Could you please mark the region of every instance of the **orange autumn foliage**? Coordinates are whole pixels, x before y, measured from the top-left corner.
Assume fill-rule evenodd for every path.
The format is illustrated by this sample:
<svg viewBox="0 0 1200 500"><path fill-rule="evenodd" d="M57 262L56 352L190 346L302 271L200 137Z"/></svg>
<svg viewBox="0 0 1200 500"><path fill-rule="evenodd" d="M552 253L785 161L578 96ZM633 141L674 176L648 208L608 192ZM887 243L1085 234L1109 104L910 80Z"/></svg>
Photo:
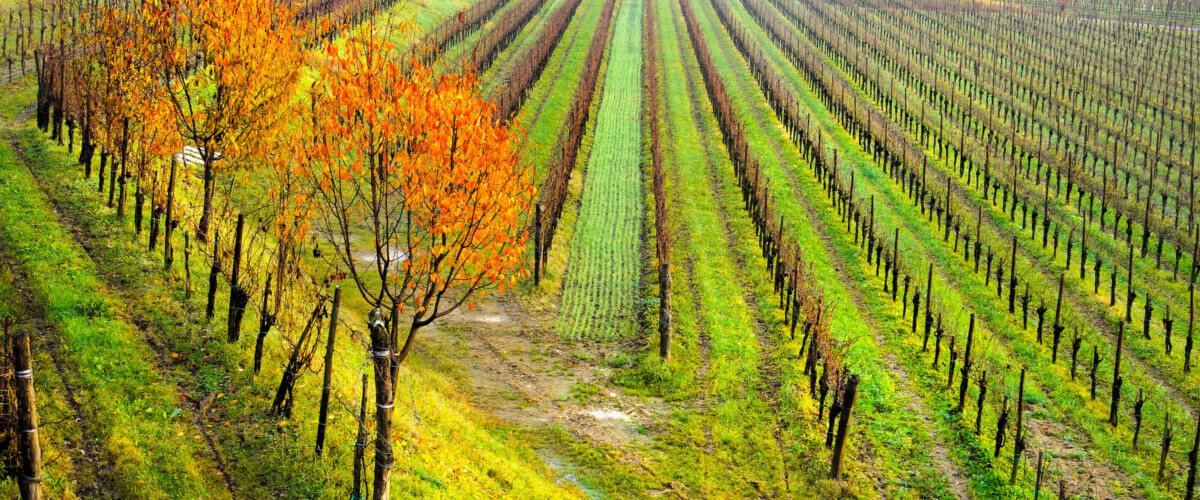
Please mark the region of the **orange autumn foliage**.
<svg viewBox="0 0 1200 500"><path fill-rule="evenodd" d="M493 286L501 290L525 275L524 254L529 233L524 219L536 197L531 168L521 162L516 149L521 142L521 130L514 123L495 120L496 106L482 98L473 75L438 75L414 59L405 71L397 62L394 47L364 29L341 46L330 46L310 95L306 132L296 151L310 180L332 243L366 301L374 307L411 314L410 336L422 326L468 302L471 296ZM365 233L369 236L357 244L351 236Z"/></svg>
<svg viewBox="0 0 1200 500"><path fill-rule="evenodd" d="M160 98L154 105L187 143L197 147L202 157L204 178L203 209L198 231L201 238L206 236L213 207L213 184L217 176L241 167L265 150L269 139L282 131L286 123L285 111L294 97L304 58L303 40L307 25L295 22L294 3L269 0L146 0L142 7L142 17L146 25L155 27L154 36L147 42L157 50L157 81Z"/></svg>

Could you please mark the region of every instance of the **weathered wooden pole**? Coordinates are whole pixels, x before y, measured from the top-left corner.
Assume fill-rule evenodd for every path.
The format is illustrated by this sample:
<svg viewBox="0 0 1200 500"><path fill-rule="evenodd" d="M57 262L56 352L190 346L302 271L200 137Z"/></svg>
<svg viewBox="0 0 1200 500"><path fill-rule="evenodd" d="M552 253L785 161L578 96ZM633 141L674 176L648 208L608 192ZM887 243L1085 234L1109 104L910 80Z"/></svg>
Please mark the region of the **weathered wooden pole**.
<svg viewBox="0 0 1200 500"><path fill-rule="evenodd" d="M244 214L239 214L237 219L233 260L233 265L231 275L230 294L229 298L227 340L231 343L236 343L240 338L240 326L248 300L248 294L240 287L240 267L243 244L244 222Z"/></svg>
<svg viewBox="0 0 1200 500"><path fill-rule="evenodd" d="M899 258L898 249L899 235L898 237L899 227L894 229L894 241L892 257L892 281L891 298L894 303L897 298L898 279L899 271Z"/></svg>
<svg viewBox="0 0 1200 500"><path fill-rule="evenodd" d="M174 219L174 197L176 181L177 165L176 159L173 156L171 165L166 202L166 219L164 229L164 269L170 274L174 257L174 249L172 238Z"/></svg>
<svg viewBox="0 0 1200 500"><path fill-rule="evenodd" d="M360 410L358 418L358 430L354 453L353 474L353 486L351 500L366 500L361 488L366 482L363 477L365 473L365 452L368 442L368 428L366 423L367 413L366 406L367 402L368 380L367 374L363 373L361 379L362 388L361 393Z"/></svg>
<svg viewBox="0 0 1200 500"><path fill-rule="evenodd" d="M1119 331L1115 353L1111 403L1110 408L1109 423L1115 428L1118 424L1118 414L1121 388L1123 381L1120 375L1120 367L1122 356L1123 341L1125 332L1124 323L1118 323Z"/></svg>
<svg viewBox="0 0 1200 500"><path fill-rule="evenodd" d="M220 232L214 229L213 248L213 252L209 274L207 300L206 305L206 317L209 321L214 317L215 311L215 301L217 290L217 280L218 276L221 271L221 265L219 251Z"/></svg>
<svg viewBox="0 0 1200 500"><path fill-rule="evenodd" d="M1038 460L1036 474L1034 493L1034 500L1038 500L1040 496L1041 483L1043 478L1044 450L1038 452Z"/></svg>
<svg viewBox="0 0 1200 500"><path fill-rule="evenodd" d="M1188 459L1189 463L1188 470L1188 474L1186 486L1185 500L1192 500L1194 497L1194 487L1197 465L1198 452L1200 454L1200 417L1197 420L1197 427L1192 449L1188 452Z"/></svg>
<svg viewBox="0 0 1200 500"><path fill-rule="evenodd" d="M1055 307L1055 317L1053 327L1053 346L1052 363L1057 363L1058 350L1062 334L1064 327L1061 320L1061 310L1063 289L1065 276L1060 275L1057 297Z"/></svg>
<svg viewBox="0 0 1200 500"><path fill-rule="evenodd" d="M335 287L333 301L329 319L329 327L323 372L324 372L319 417L315 449L315 454L321 457L326 432L332 381L335 344L341 293L340 287Z"/></svg>
<svg viewBox="0 0 1200 500"><path fill-rule="evenodd" d="M1195 287L1194 283L1189 283L1189 297L1188 299L1189 309L1187 329L1187 334L1185 342L1184 363L1184 372L1186 373L1191 371L1190 355L1194 346L1193 339L1193 331L1195 315L1195 303L1194 299L1195 291Z"/></svg>
<svg viewBox="0 0 1200 500"><path fill-rule="evenodd" d="M1008 310L1010 314L1015 313L1015 302L1017 286L1016 266L1017 248L1017 241L1015 236L1012 237L1012 249L1010 255L1010 270L1009 287Z"/></svg>
<svg viewBox="0 0 1200 500"><path fill-rule="evenodd" d="M272 274L268 274L262 297L262 303L259 315L260 326L256 339L254 356L253 361L253 370L256 375L260 372L262 359L264 352L265 339L276 322L276 315L269 310L269 302L271 291Z"/></svg>
<svg viewBox="0 0 1200 500"><path fill-rule="evenodd" d="M923 348L923 352L927 347L927 343L932 323L931 305L932 301L931 289L932 283L932 269L933 265L932 262L928 265L927 278L927 285L925 301L926 305L925 314L925 326Z"/></svg>
<svg viewBox="0 0 1200 500"><path fill-rule="evenodd" d="M1163 435L1161 444L1159 464L1156 478L1159 483L1163 482L1163 477L1167 458L1169 453L1171 444L1173 439L1173 430L1170 419L1170 411L1165 414L1164 420Z"/></svg>
<svg viewBox="0 0 1200 500"><path fill-rule="evenodd" d="M392 416L394 404L394 393L392 385L390 360L392 356L389 333L381 309L375 308L369 314L369 326L372 345L372 356L374 363L375 383L376 425L374 473L372 498L376 500L385 500L390 498L390 471L394 465L391 441Z"/></svg>
<svg viewBox="0 0 1200 500"><path fill-rule="evenodd" d="M38 422L36 402L33 381L33 373L28 333L23 330L18 330L13 334L12 347L13 366L15 373L15 389L17 404L17 411L20 469L21 476L18 481L21 498L25 500L39 500L43 497L41 467L41 453L38 435Z"/></svg>
<svg viewBox="0 0 1200 500"><path fill-rule="evenodd" d="M1134 289L1133 272L1133 258L1134 246L1131 240L1127 245L1129 249L1128 258L1128 274L1127 281L1128 291L1126 295L1126 310L1124 322L1131 322L1132 318L1131 316L1132 306L1137 294Z"/></svg>
<svg viewBox="0 0 1200 500"><path fill-rule="evenodd" d="M848 442L849 423L857 396L857 391L860 380L859 374L852 374L847 380L843 395L841 411L839 417L838 429L832 456L831 479L841 480L844 455Z"/></svg>
<svg viewBox="0 0 1200 500"><path fill-rule="evenodd" d="M977 378L977 383L979 391L976 399L977 413L975 423L975 429L977 435L981 432L981 428L984 404L987 390L987 372L982 370L978 379Z"/></svg>
<svg viewBox="0 0 1200 500"><path fill-rule="evenodd" d="M1016 409L1017 419L1014 443L1013 460L1013 464L1009 481L1010 485L1015 484L1017 471L1019 466L1020 459L1025 447L1023 435L1023 405L1025 384L1026 370L1022 368L1020 378L1018 396L1016 402Z"/></svg>

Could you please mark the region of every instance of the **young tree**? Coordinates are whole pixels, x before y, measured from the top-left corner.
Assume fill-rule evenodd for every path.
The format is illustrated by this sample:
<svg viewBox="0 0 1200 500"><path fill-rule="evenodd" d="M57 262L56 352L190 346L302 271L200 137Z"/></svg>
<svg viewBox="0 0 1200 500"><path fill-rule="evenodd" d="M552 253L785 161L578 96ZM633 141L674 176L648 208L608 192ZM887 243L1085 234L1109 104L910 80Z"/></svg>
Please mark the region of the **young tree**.
<svg viewBox="0 0 1200 500"><path fill-rule="evenodd" d="M438 75L415 60L406 71L397 64L394 46L370 34L373 26L367 26L341 46L329 46L319 75L311 90L306 135L295 147L312 184L316 232L323 234L367 303L372 307L370 325L375 346L377 403L387 406L398 366L408 355L419 330L462 306L473 307L471 299L494 287L502 291L527 273L523 266L528 230L527 216L535 195L531 169L519 160L516 149L522 134L513 123L497 118L495 105L482 99L473 75ZM375 498L387 498L391 459L390 408L377 410ZM400 332L406 329L406 339L396 352Z"/></svg>
<svg viewBox="0 0 1200 500"><path fill-rule="evenodd" d="M292 3L267 0L162 0L147 3L143 10L144 22L154 28L154 37L146 41L156 48L159 61L156 77L173 125L182 139L198 148L203 164L203 208L197 228L197 237L205 242L211 224L216 177L242 164L238 161L248 152L258 151L263 141L279 131L283 124L284 111L295 93L304 55L302 44L305 26L294 21L295 10Z"/></svg>

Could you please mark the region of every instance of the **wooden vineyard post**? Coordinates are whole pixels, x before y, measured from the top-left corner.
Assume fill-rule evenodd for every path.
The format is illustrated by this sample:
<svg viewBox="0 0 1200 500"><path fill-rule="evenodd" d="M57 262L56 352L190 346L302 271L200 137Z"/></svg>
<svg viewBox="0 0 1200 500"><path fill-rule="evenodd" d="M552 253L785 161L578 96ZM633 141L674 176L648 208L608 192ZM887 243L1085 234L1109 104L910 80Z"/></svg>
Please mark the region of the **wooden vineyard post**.
<svg viewBox="0 0 1200 500"><path fill-rule="evenodd" d="M43 499L41 483L41 454L38 436L38 418L32 374L33 374L28 333L23 330L16 330L12 343L13 366L15 373L15 387L18 414L20 471L19 488L22 500Z"/></svg>
<svg viewBox="0 0 1200 500"><path fill-rule="evenodd" d="M659 348L660 358L664 361L669 360L670 356L671 331L672 315L670 296L671 284L670 262L661 262L659 268L659 301L660 299L658 331L660 343Z"/></svg>
<svg viewBox="0 0 1200 500"><path fill-rule="evenodd" d="M240 268L243 244L244 214L239 214L237 219L229 302L228 315L228 335L227 339L229 343L237 343L240 337L240 327L249 296L240 286Z"/></svg>
<svg viewBox="0 0 1200 500"><path fill-rule="evenodd" d="M390 360L392 356L389 333L381 310L377 307L369 313L369 326L371 338L375 380L376 427L374 473L372 499L383 500L390 498L390 471L394 465L391 441L391 434L394 393L392 386Z"/></svg>
<svg viewBox="0 0 1200 500"><path fill-rule="evenodd" d="M891 298L894 303L897 298L898 279L899 271L899 255L898 251L899 239L899 226L894 231L892 261L892 281Z"/></svg>
<svg viewBox="0 0 1200 500"><path fill-rule="evenodd" d="M543 209L541 203L536 203L535 208L534 235L534 267L533 271L535 287L540 285L542 256L542 217Z"/></svg>
<svg viewBox="0 0 1200 500"><path fill-rule="evenodd" d="M1139 450L1140 433L1142 422L1142 416L1145 400L1143 396L1143 390L1139 388L1137 396L1134 406L1134 416L1135 424L1134 429L1133 444L1132 446L1135 452Z"/></svg>
<svg viewBox="0 0 1200 500"><path fill-rule="evenodd" d="M319 458L322 454L327 425L333 370L333 364L335 349L335 342L341 294L340 287L335 287L332 306L329 319L329 329L323 369L323 379L318 426L315 449L315 453Z"/></svg>
<svg viewBox="0 0 1200 500"><path fill-rule="evenodd" d="M1008 312L1011 314L1015 313L1015 302L1017 286L1016 263L1016 259L1017 243L1015 235L1012 239L1012 249L1010 255L1010 268L1008 308Z"/></svg>
<svg viewBox="0 0 1200 500"><path fill-rule="evenodd" d="M1194 345L1193 340L1193 332L1195 313L1195 303L1194 299L1195 291L1195 287L1194 283L1189 283L1189 296L1188 300L1189 308L1187 330L1187 334L1185 342L1184 357L1184 372L1187 373L1191 371L1191 367L1190 356Z"/></svg>
<svg viewBox="0 0 1200 500"><path fill-rule="evenodd" d="M1082 339L1080 339L1078 327L1076 327L1072 341L1071 354L1071 378L1073 382L1076 378L1078 353L1082 343Z"/></svg>
<svg viewBox="0 0 1200 500"><path fill-rule="evenodd" d="M214 231L213 246L213 251L209 275L208 289L206 307L206 317L209 321L214 317L215 311L215 301L217 290L217 281L218 275L221 271L219 252L220 231Z"/></svg>
<svg viewBox="0 0 1200 500"><path fill-rule="evenodd" d="M847 381L842 400L843 400L832 458L831 479L841 480L844 455L847 443L850 419L857 396L857 390L860 380L859 374L851 374Z"/></svg>
<svg viewBox="0 0 1200 500"><path fill-rule="evenodd" d="M1019 465L1021 455L1024 451L1025 445L1023 434L1023 405L1025 382L1026 370L1022 368L1020 379L1018 395L1016 402L1016 409L1017 419L1015 436L1014 441L1013 464L1010 475L1009 484L1011 485L1015 484L1017 472Z"/></svg>
<svg viewBox="0 0 1200 500"><path fill-rule="evenodd" d="M174 219L174 196L176 181L177 161L173 156L171 165L166 202L166 219L164 229L164 269L170 274L174 257L174 248L172 240L172 236Z"/></svg>
<svg viewBox="0 0 1200 500"><path fill-rule="evenodd" d="M1060 275L1057 297L1055 307L1055 316L1054 323L1052 327L1053 337L1052 363L1057 364L1057 359L1059 346L1064 328L1061 321L1061 306L1064 281L1065 277Z"/></svg>
<svg viewBox="0 0 1200 500"><path fill-rule="evenodd" d="M365 474L365 452L368 440L368 430L366 422L367 409L366 411L368 384L368 376L364 373L361 378L362 387L361 392L360 411L358 417L358 430L354 453L353 474L353 486L351 500L366 500L362 492L362 485L366 483L362 476Z"/></svg>
<svg viewBox="0 0 1200 500"><path fill-rule="evenodd" d="M1126 309L1124 322L1128 323L1132 321L1131 313L1133 303L1137 295L1133 287L1133 257L1134 247L1131 240L1128 245L1129 250L1128 259L1129 273L1127 278L1128 290L1126 297Z"/></svg>
<svg viewBox="0 0 1200 500"><path fill-rule="evenodd" d="M1123 341L1125 332L1124 323L1118 323L1119 330L1114 361L1114 368L1112 388L1112 397L1110 407L1109 423L1115 428L1118 424L1118 415L1121 387L1123 383L1120 373L1120 366L1121 362Z"/></svg>
<svg viewBox="0 0 1200 500"><path fill-rule="evenodd" d="M190 234L186 230L184 233L184 265L185 279L184 284L185 290L184 299L190 309L190 301L192 290L190 260L191 251Z"/></svg>
<svg viewBox="0 0 1200 500"><path fill-rule="evenodd" d="M1186 486L1185 500L1192 500L1194 497L1194 487L1197 465L1198 452L1200 454L1200 418L1198 418L1196 432L1192 448L1188 454L1188 474Z"/></svg>
<svg viewBox="0 0 1200 500"><path fill-rule="evenodd" d="M1036 474L1034 493L1034 500L1038 500L1040 497L1040 492L1044 468L1043 469L1044 461L1044 450L1038 452L1038 460Z"/></svg>
<svg viewBox="0 0 1200 500"><path fill-rule="evenodd" d="M270 330L276 321L276 315L271 313L268 309L271 292L271 288L272 274L268 274L264 289L259 317L260 325L256 340L255 347L253 369L256 375L260 372L264 349L264 342Z"/></svg>
<svg viewBox="0 0 1200 500"><path fill-rule="evenodd" d="M933 265L931 262L928 267L927 278L927 284L925 302L926 306L925 311L925 325L923 346L922 351L926 350L929 336L932 325L931 303L932 303L931 287L932 283L932 269Z"/></svg>

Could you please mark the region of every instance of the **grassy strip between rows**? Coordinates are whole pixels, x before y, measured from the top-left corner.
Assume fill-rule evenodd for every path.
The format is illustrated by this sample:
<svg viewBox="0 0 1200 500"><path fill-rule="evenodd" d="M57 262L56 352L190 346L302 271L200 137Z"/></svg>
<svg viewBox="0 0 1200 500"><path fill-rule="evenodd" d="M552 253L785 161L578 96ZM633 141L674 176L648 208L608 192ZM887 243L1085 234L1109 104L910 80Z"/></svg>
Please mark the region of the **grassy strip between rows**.
<svg viewBox="0 0 1200 500"><path fill-rule="evenodd" d="M640 186L641 140L641 45L640 0L626 0L619 8L611 44L609 67L597 121L595 138L588 162L588 172L582 193L578 231L572 240L570 261L557 328L562 335L572 338L611 338L631 335L635 324L635 307L640 272L639 257L642 210Z"/></svg>
<svg viewBox="0 0 1200 500"><path fill-rule="evenodd" d="M79 484L90 480L95 472L84 467L77 469L84 461L78 452L79 446L71 446L81 441L81 432L72 409L66 399L60 368L56 367L49 352L50 344L44 336L35 335L31 339L36 388L35 396L39 417L38 433L43 457L42 473L44 490L49 498L65 498L79 491ZM0 253L0 322L6 318L16 318L19 327L32 329L37 322L28 320L35 313L26 307L25 298L17 287L20 280L16 273L15 265ZM0 483L0 495L11 498L19 496L16 478L10 476Z"/></svg>
<svg viewBox="0 0 1200 500"><path fill-rule="evenodd" d="M119 303L105 290L96 268L61 224L22 161L7 144L0 144L0 232L18 261L27 269L34 297L45 304L47 319L62 337L66 352L79 369L76 375L83 405L102 404L103 408L92 407L104 449L115 464L117 487L121 495L134 497L221 496L224 488L194 456L202 448L179 416L175 393L170 384L165 384L152 363L153 356L134 327L119 317Z"/></svg>

